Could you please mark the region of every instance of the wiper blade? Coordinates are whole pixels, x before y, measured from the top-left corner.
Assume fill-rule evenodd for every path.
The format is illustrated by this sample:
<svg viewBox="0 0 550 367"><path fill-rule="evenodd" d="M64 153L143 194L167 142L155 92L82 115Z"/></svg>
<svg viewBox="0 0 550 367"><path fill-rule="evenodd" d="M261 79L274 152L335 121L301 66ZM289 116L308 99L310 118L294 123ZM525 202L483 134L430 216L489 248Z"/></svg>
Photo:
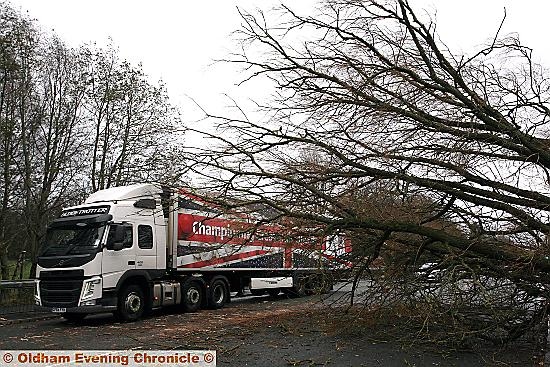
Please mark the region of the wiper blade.
<svg viewBox="0 0 550 367"><path fill-rule="evenodd" d="M74 248L78 246L78 242L76 242L67 247L67 250L65 251L65 255L69 254Z"/></svg>
<svg viewBox="0 0 550 367"><path fill-rule="evenodd" d="M51 255L55 256L62 255L65 249L64 247L54 246L50 246L44 249L43 249L39 256L51 256Z"/></svg>

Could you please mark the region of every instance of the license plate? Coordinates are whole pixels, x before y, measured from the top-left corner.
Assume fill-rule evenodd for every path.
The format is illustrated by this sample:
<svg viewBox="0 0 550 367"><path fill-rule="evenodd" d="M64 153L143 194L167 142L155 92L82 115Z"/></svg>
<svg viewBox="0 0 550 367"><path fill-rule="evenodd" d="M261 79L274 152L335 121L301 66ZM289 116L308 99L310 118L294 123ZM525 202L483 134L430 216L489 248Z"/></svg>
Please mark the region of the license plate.
<svg viewBox="0 0 550 367"><path fill-rule="evenodd" d="M52 312L55 313L64 313L66 312L66 308L52 308Z"/></svg>

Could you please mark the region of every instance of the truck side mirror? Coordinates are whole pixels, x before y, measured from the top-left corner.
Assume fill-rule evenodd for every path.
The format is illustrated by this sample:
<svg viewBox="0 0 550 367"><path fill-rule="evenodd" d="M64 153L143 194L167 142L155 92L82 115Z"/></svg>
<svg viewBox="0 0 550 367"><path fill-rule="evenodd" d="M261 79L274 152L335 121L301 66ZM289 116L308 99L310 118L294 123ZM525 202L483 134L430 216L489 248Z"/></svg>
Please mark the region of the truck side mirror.
<svg viewBox="0 0 550 367"><path fill-rule="evenodd" d="M123 243L125 234L125 227L122 225L112 225L110 229L110 231L114 229L115 230L112 236L111 237L111 233L109 234L108 239L106 244L106 248L109 250L119 251L123 249L124 245Z"/></svg>
<svg viewBox="0 0 550 367"><path fill-rule="evenodd" d="M113 249L114 251L118 251L122 250L124 246L123 242L114 242L113 245Z"/></svg>

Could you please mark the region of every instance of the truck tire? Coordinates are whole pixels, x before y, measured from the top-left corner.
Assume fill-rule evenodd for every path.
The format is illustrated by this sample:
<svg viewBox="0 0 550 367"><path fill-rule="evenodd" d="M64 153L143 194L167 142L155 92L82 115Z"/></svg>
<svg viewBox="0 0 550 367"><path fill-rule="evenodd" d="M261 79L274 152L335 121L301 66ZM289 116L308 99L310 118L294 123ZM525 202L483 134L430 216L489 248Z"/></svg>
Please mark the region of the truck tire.
<svg viewBox="0 0 550 367"><path fill-rule="evenodd" d="M115 316L122 322L128 322L137 320L143 315L145 308L145 299L143 290L139 286L134 284L130 284L122 289L120 296L118 300L118 308Z"/></svg>
<svg viewBox="0 0 550 367"><path fill-rule="evenodd" d="M294 281L294 286L290 288L284 288L284 293L288 296L292 298L296 298L305 296L307 292L307 282L306 278L301 277L297 277Z"/></svg>
<svg viewBox="0 0 550 367"><path fill-rule="evenodd" d="M86 313L66 313L61 316L68 322L73 323L77 323L82 321L87 315Z"/></svg>
<svg viewBox="0 0 550 367"><path fill-rule="evenodd" d="M334 281L332 277L328 275L323 275L325 276L320 276L318 279L318 290L320 294L326 294L330 292L333 289Z"/></svg>
<svg viewBox="0 0 550 367"><path fill-rule="evenodd" d="M182 286L182 298L181 302L183 308L185 312L195 312L199 310L203 302L204 288L201 282L194 280L187 280Z"/></svg>
<svg viewBox="0 0 550 367"><path fill-rule="evenodd" d="M218 309L223 307L227 302L229 298L229 292L226 280L222 277L216 277L211 280L208 289L208 298L207 296L208 307L211 309Z"/></svg>

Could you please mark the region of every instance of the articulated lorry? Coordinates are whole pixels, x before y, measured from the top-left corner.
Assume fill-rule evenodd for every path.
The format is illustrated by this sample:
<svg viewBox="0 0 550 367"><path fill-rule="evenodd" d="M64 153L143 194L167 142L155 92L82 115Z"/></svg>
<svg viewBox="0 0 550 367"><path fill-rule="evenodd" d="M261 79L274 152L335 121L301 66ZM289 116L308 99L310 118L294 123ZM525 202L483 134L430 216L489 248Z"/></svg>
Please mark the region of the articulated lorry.
<svg viewBox="0 0 550 367"><path fill-rule="evenodd" d="M69 320L79 320L92 313L112 312L123 321L133 321L155 308L176 306L187 312L194 312L203 307L220 308L230 301L232 293L242 294L249 291L254 295L287 293L299 296L315 289L326 290L331 277L325 277L326 272L343 265L337 261L343 253L351 251L349 242L338 236L317 240L314 246L305 238L293 238L278 225L256 225L259 219L250 214L226 213L184 190L170 190L154 184L137 184L94 192L83 204L65 209L49 227L37 261L35 302L38 307L60 314Z"/></svg>

